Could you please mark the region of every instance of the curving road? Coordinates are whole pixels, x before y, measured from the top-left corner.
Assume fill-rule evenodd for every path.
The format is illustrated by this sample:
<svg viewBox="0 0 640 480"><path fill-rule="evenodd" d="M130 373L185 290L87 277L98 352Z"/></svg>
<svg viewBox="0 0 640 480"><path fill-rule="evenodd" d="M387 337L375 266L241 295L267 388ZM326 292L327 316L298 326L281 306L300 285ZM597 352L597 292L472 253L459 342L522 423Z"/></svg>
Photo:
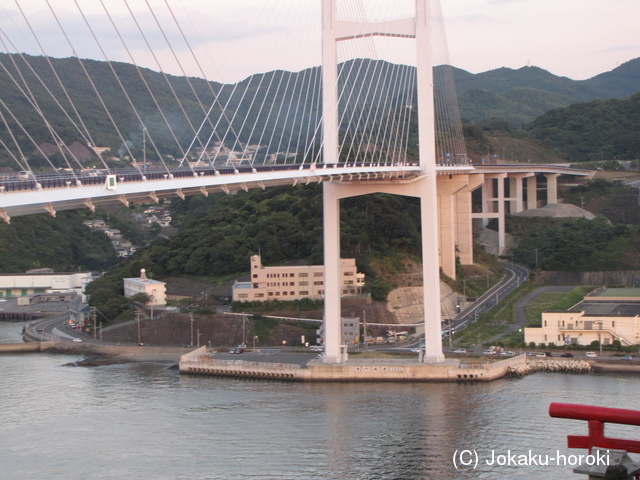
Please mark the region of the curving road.
<svg viewBox="0 0 640 480"><path fill-rule="evenodd" d="M484 313L492 309L503 299L528 279L529 274L529 270L522 266L511 263L501 262L507 271L507 273L504 278L476 300L473 306L465 310L453 318L453 324L456 331L462 330L473 323Z"/></svg>

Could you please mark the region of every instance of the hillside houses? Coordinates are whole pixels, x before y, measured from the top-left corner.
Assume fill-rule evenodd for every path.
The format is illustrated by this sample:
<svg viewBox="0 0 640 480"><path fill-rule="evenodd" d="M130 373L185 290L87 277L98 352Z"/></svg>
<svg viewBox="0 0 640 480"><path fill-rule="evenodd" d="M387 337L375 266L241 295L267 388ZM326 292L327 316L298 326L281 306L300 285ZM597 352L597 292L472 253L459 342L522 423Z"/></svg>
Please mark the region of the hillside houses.
<svg viewBox="0 0 640 480"><path fill-rule="evenodd" d="M109 227L106 221L98 218L93 220L87 220L83 222L87 226L92 229L103 231L108 236L117 252L119 257L128 257L135 253L138 248L122 236L120 230ZM169 227L172 219L166 206L161 206L158 205L147 208L142 214L136 215L136 220L145 223L148 227L155 223L163 227Z"/></svg>
<svg viewBox="0 0 640 480"><path fill-rule="evenodd" d="M127 257L132 255L138 249L132 243L124 238L119 229L110 229L104 220L87 220L82 223L93 229L103 231L108 236L117 252L119 257Z"/></svg>

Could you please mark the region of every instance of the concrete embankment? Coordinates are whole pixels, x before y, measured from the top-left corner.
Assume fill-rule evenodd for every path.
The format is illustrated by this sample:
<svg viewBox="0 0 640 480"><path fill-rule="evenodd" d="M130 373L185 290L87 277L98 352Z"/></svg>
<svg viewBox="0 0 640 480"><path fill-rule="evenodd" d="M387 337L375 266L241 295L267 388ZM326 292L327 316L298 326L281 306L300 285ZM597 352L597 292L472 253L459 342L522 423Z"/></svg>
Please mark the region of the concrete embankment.
<svg viewBox="0 0 640 480"><path fill-rule="evenodd" d="M9 344L0 344L0 353L33 353L45 351L49 352L73 355L82 355L88 357L86 361L79 362L80 365L94 365L135 362L169 362L177 364L181 356L190 349L179 347L163 347L128 345L100 345L87 342L73 342L69 341L51 342L37 342L25 335L25 343Z"/></svg>
<svg viewBox="0 0 640 480"><path fill-rule="evenodd" d="M60 342L50 350L58 353L86 355L88 360L78 363L81 365L94 365L135 362L166 362L177 363L181 355L185 353L186 349L179 347L124 346L108 345L98 345L87 343L82 343Z"/></svg>
<svg viewBox="0 0 640 480"><path fill-rule="evenodd" d="M318 360L312 360L304 365L267 362L259 362L218 358L213 358L204 346L180 357L179 368L181 373L220 376L316 382L447 382L491 381L505 376L509 366L525 362L525 356L516 357L496 362L462 363L455 358L435 365L408 359L353 359L341 364L326 364Z"/></svg>

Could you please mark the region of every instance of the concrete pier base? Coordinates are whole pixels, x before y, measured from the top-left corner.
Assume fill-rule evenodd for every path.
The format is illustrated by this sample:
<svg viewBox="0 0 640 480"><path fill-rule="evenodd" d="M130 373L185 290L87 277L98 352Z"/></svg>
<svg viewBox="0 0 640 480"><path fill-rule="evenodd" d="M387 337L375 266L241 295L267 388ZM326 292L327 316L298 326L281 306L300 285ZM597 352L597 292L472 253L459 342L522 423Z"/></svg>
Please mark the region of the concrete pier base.
<svg viewBox="0 0 640 480"><path fill-rule="evenodd" d="M504 377L507 373L509 367L527 361L523 355L492 363L462 363L457 359L449 359L442 362L429 364L412 359L355 359L351 358L346 362L339 364L327 364L318 359L309 361L306 365L250 361L213 358L204 346L181 357L179 367L180 373L220 376L315 382L464 382L489 381Z"/></svg>

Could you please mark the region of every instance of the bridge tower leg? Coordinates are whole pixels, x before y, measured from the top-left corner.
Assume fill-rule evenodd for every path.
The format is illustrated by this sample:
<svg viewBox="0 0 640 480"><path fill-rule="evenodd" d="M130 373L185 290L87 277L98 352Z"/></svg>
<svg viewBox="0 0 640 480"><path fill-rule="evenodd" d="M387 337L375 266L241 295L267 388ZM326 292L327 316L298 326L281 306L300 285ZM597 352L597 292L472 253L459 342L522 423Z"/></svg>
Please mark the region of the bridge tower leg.
<svg viewBox="0 0 640 480"><path fill-rule="evenodd" d="M372 186L329 183L323 184L324 220L325 304L325 363L342 363L348 360L341 342L341 297L339 215L340 198L380 192L419 197L421 205L424 300L425 344L420 356L424 362L444 362L441 338L441 323L437 197L433 67L429 26L429 0L415 0L415 16L400 20L358 23L342 21L337 18L336 0L323 0L322 20L323 36L323 157L325 165L338 163L339 128L336 42L369 35L415 38L417 55L417 79L420 164L424 172L423 178L409 184Z"/></svg>

